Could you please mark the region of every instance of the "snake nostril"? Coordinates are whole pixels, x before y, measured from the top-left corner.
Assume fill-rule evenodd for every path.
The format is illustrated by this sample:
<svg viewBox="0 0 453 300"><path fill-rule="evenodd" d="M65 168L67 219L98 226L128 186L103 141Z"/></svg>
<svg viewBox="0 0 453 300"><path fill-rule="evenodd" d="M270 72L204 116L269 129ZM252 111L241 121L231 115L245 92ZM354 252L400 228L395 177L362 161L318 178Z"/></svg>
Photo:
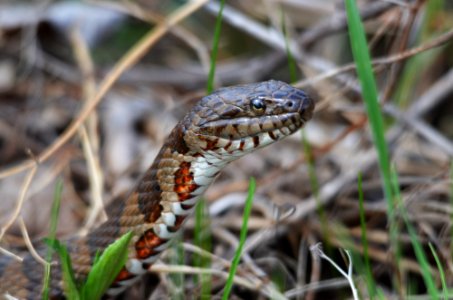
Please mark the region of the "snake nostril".
<svg viewBox="0 0 453 300"><path fill-rule="evenodd" d="M286 102L286 105L290 110L294 105L293 101L290 100Z"/></svg>

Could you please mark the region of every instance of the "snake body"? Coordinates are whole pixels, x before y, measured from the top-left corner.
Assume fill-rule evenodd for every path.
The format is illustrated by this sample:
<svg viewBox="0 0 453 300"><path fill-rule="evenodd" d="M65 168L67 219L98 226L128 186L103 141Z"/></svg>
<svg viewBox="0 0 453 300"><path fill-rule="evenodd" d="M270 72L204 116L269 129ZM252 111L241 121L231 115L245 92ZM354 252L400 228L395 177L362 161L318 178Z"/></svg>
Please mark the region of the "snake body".
<svg viewBox="0 0 453 300"><path fill-rule="evenodd" d="M90 270L96 252L105 248L125 233L132 231L134 236L131 243L127 262L107 292L107 295L118 295L146 272L162 251L166 249L170 241L193 209L199 197L223 168L230 162L293 133L303 126L311 117L314 109L314 102L302 91L282 82L272 80L264 82L242 85L220 89L201 99L171 132L151 166L124 202L109 211L109 219L84 237L74 237L67 241L73 267L78 278L83 280ZM0 296L11 295L19 299L41 299L44 267L28 255L21 264L7 257L0 257ZM51 299L64 298L60 264L51 267Z"/></svg>

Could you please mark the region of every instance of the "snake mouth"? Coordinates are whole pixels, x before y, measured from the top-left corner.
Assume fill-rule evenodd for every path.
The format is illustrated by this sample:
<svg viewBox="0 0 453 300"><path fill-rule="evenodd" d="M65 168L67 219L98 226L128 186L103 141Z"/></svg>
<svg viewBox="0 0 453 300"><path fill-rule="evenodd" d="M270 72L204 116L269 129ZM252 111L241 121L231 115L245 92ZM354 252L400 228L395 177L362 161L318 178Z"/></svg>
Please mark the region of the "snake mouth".
<svg viewBox="0 0 453 300"><path fill-rule="evenodd" d="M258 148L264 147L288 136L300 129L308 121L305 116L293 112L274 115L249 118L246 117L234 118L228 120L220 119L207 122L203 124L195 134L197 136L203 151L208 151L210 155L217 156L222 160L229 161L236 159Z"/></svg>
<svg viewBox="0 0 453 300"><path fill-rule="evenodd" d="M308 121L306 117L296 112L295 112L281 114L255 117L243 117L227 119L220 119L207 122L201 125L199 133L200 135L232 140L230 141L240 140L246 138L252 138L271 133L280 138L290 135L299 129ZM280 133L277 135L277 131Z"/></svg>

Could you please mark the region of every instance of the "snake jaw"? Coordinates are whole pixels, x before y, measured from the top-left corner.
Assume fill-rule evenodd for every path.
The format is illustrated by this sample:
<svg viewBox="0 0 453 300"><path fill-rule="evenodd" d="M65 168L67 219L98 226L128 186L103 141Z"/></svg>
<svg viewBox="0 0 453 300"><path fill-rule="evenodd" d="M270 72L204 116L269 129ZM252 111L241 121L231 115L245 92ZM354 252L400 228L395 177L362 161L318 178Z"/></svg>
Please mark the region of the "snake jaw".
<svg viewBox="0 0 453 300"><path fill-rule="evenodd" d="M275 142L293 133L303 126L312 116L315 102L302 91L282 82L272 80L264 83L244 85L226 89L220 89L209 96L203 98L199 104L194 107L186 122L189 124L186 134L186 145L195 151L215 153L229 160L245 154Z"/></svg>

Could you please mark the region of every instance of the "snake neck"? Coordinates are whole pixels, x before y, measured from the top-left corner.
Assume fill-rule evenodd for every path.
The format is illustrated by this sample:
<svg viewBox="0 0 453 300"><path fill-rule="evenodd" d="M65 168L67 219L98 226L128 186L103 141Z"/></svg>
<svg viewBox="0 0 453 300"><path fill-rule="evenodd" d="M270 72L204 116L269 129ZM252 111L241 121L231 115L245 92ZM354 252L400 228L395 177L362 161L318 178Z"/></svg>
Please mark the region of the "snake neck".
<svg viewBox="0 0 453 300"><path fill-rule="evenodd" d="M168 141L172 141L163 145L153 164L148 170L134 191L127 199L124 207L120 225L122 234L128 231L134 231L133 247L126 265L117 277L114 283L107 293L112 296L121 292L136 280L156 261L160 253L167 248L171 240L176 234L187 217L193 210L200 196L204 192L224 166L231 160L226 160L208 149L190 150L183 138L177 137L187 133L183 124L179 124L172 132ZM140 218L137 217L139 211Z"/></svg>
<svg viewBox="0 0 453 300"><path fill-rule="evenodd" d="M145 217L145 222L152 224L155 232L161 239L167 239L172 237L171 233L178 229L183 218L191 213L200 195L204 192L224 166L231 162L206 149L191 150L187 147L186 140L177 137L183 134L188 135L183 125L179 124L172 132L169 139L171 143L164 144L154 162L138 185L135 193L138 198L138 204ZM130 199L134 206L137 201L134 195Z"/></svg>

